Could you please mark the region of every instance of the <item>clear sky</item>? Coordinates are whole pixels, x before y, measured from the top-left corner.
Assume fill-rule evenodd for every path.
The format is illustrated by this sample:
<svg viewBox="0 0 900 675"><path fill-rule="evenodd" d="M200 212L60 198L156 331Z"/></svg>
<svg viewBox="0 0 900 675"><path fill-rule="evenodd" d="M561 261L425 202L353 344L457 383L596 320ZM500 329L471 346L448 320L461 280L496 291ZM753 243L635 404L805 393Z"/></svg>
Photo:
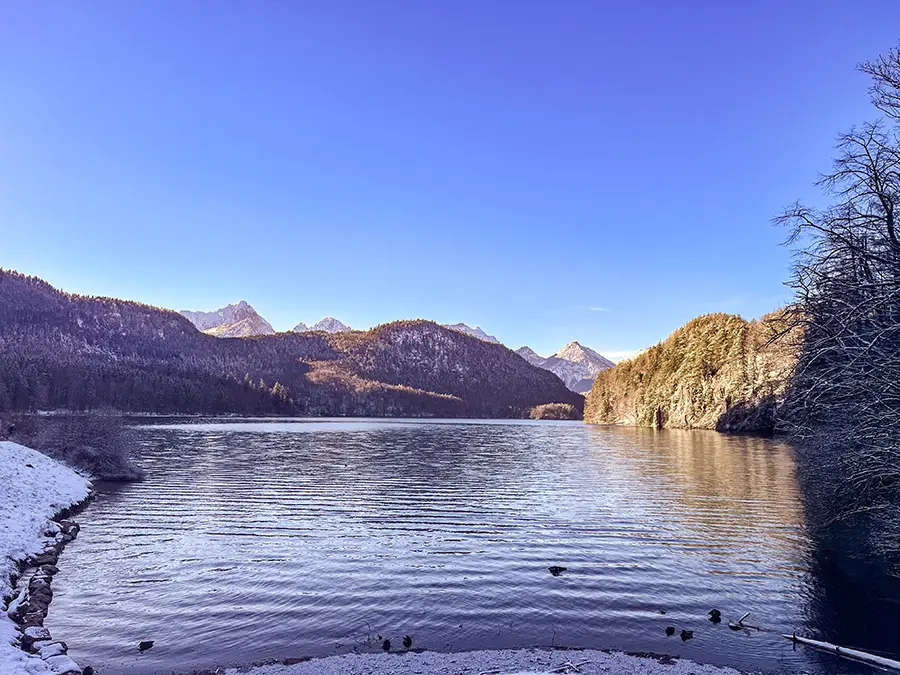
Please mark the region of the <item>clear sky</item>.
<svg viewBox="0 0 900 675"><path fill-rule="evenodd" d="M755 317L785 302L789 255L770 219L796 198L817 198L811 182L828 166L836 133L871 116L865 79L853 66L898 44L900 3L895 0L618 1L457 0L442 2L360 0L353 2L155 0L54 2L0 1L0 266L37 275L68 291L133 299L176 309L211 309L245 298L279 330L331 314L357 328L415 316L480 325L513 348L526 343L545 355L574 339L612 355L652 345L695 315L719 310Z"/></svg>

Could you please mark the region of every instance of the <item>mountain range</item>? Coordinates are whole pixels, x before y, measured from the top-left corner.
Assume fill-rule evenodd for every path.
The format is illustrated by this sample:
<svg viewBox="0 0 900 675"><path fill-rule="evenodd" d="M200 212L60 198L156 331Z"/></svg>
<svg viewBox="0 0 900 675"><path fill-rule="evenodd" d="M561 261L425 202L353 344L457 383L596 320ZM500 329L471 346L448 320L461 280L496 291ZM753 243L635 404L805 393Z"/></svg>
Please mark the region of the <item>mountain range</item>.
<svg viewBox="0 0 900 675"><path fill-rule="evenodd" d="M604 370L612 368L615 364L604 356L576 341L572 341L550 357L543 358L528 346L523 346L515 351L532 365L548 370L558 376L571 391L582 393L590 391L594 381L598 374Z"/></svg>
<svg viewBox="0 0 900 675"><path fill-rule="evenodd" d="M134 302L68 294L37 278L0 268L0 410L83 410L106 406L125 411L161 413L324 415L443 417L527 417L535 407L553 403L565 404L579 419L585 398L568 390L554 374L531 365L505 347L423 320L393 322L364 331L282 333L257 335L241 339L224 339L202 332L183 314ZM239 302L230 310L193 317L214 329L255 319Z"/></svg>
<svg viewBox="0 0 900 675"><path fill-rule="evenodd" d="M581 394L589 391L598 373L615 365L610 360L573 340L552 356L543 358L526 345L515 351L532 365L552 372L558 376L570 390ZM218 337L248 337L254 335L269 335L275 332L270 324L264 319L246 302L242 300L236 303L211 312L181 311L200 331ZM319 331L332 334L353 330L348 326L334 317L325 317L312 326L300 322L291 330L296 333L314 332ZM492 344L502 344L495 336L487 334L480 326L472 327L464 323L442 324L442 326Z"/></svg>
<svg viewBox="0 0 900 675"><path fill-rule="evenodd" d="M331 334L353 330L352 328L332 317L325 317L311 326L301 322L293 327L292 331L297 333L321 331Z"/></svg>

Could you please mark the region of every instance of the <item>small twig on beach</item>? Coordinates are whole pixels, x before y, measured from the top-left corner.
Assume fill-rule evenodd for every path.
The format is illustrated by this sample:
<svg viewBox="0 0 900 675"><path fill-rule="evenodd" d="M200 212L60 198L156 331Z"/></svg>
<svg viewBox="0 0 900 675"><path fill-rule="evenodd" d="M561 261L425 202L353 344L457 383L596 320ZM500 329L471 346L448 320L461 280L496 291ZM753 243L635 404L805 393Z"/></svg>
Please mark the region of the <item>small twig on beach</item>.
<svg viewBox="0 0 900 675"><path fill-rule="evenodd" d="M571 672L580 673L581 671L581 666L585 665L590 662L587 659L579 663L574 663L570 660L561 666L549 672L563 674Z"/></svg>

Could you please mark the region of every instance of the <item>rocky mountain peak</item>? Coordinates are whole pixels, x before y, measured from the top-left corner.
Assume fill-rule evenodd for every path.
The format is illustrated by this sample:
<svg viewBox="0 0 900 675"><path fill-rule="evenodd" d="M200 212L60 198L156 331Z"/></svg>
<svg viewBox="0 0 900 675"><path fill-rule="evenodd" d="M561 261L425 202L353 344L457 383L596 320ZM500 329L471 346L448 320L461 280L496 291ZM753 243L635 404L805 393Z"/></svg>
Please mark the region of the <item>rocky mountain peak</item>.
<svg viewBox="0 0 900 675"><path fill-rule="evenodd" d="M245 300L240 301L209 312L184 310L180 313L203 332L221 337L244 337L255 335L275 334L274 328Z"/></svg>
<svg viewBox="0 0 900 675"><path fill-rule="evenodd" d="M496 344L500 344L500 341L494 336L488 334L478 326L472 327L464 323L457 323L455 324L442 324L443 327L470 335L484 341Z"/></svg>
<svg viewBox="0 0 900 675"><path fill-rule="evenodd" d="M333 317L326 316L313 325L310 326L302 322L297 324L291 331L300 333L304 332L321 331L331 334L341 332L349 331L353 329L339 320Z"/></svg>

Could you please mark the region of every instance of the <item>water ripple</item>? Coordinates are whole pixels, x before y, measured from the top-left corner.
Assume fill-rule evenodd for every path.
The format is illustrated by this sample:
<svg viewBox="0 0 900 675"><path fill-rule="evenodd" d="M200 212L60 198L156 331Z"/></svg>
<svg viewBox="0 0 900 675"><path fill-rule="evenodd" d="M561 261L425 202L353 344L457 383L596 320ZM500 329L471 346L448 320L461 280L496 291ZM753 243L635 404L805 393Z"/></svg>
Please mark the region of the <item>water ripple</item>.
<svg viewBox="0 0 900 675"><path fill-rule="evenodd" d="M379 648L375 636L415 635L416 645L430 650L562 644L665 652L757 670L798 670L821 664L765 635L738 634L704 620L712 605L736 618L749 608L758 623L789 632L805 626L808 547L790 448L770 441L697 432L651 432L560 423L482 423L345 421L146 424L136 428L148 481L137 485L107 486L82 516L82 534L64 553L49 624L54 634L68 640L73 658L109 673L167 672L289 657ZM663 628L670 623L695 629L695 641L667 640ZM154 649L137 657L133 646L141 639L156 640ZM560 578L549 575L549 564L569 567Z"/></svg>

